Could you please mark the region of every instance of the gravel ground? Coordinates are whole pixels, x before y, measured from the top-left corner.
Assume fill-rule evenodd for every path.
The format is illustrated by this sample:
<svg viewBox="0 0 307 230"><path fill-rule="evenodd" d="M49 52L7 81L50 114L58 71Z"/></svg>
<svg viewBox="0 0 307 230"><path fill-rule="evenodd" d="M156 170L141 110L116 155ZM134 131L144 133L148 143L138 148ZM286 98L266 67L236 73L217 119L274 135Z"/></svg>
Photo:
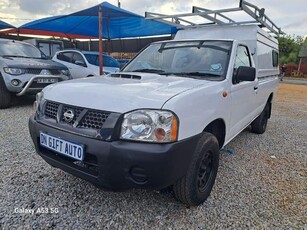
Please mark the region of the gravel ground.
<svg viewBox="0 0 307 230"><path fill-rule="evenodd" d="M32 112L33 97L21 100L12 108L0 111L0 185L1 189L0 198L0 229L50 229L145 229L149 228L158 229L307 229L307 106L307 86L301 86L302 93L298 93L298 99L288 98L285 90L286 84L283 84L279 91L279 96L274 105L272 118L269 122L266 133L262 135L251 134L247 128L226 147L235 151L236 155L222 152L218 176L213 190L208 200L202 206L188 208L176 201L170 191L162 194L152 191L134 190L121 193L106 192L98 189L87 182L51 167L36 154L28 132L28 118ZM19 213L21 208L34 209L36 213Z"/></svg>

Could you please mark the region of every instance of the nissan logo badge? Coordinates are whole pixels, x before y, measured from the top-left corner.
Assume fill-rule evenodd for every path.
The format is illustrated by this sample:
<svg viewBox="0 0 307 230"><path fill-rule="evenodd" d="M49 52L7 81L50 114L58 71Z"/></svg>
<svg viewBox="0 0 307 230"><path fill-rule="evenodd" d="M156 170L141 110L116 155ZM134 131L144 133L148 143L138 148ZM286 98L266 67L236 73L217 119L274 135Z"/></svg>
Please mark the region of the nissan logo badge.
<svg viewBox="0 0 307 230"><path fill-rule="evenodd" d="M63 117L64 115L64 120L68 123L72 121L75 115L73 110L70 109L68 110L65 112L64 111Z"/></svg>

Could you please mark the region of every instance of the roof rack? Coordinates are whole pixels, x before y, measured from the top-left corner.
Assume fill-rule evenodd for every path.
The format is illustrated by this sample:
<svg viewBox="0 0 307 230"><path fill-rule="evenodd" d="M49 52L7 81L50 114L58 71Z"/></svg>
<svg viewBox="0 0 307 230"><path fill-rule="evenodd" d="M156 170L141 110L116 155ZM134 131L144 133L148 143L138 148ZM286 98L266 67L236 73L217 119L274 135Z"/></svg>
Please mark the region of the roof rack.
<svg viewBox="0 0 307 230"><path fill-rule="evenodd" d="M254 5L243 0L240 0L239 8L232 8L217 10L211 10L194 6L192 9L192 13L179 14L169 15L158 14L158 13L145 12L145 17L146 19L159 21L174 26L179 29L182 29L192 27L200 27L208 25L216 24L221 25L238 25L255 24L262 28L267 28L268 32L277 35L285 34L282 30L265 15L265 9L261 7L261 9ZM244 12L253 19L252 20L242 21L237 21L233 19L226 15L233 12ZM195 19L196 16L201 17L196 20ZM195 23L201 21L202 19L202 23Z"/></svg>

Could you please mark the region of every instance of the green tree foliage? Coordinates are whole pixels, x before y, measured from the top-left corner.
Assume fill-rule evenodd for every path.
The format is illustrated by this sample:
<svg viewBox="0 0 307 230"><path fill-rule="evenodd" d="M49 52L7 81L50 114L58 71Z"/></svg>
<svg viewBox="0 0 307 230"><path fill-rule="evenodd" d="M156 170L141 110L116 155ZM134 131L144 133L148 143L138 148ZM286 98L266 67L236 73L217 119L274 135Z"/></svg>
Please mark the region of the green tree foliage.
<svg viewBox="0 0 307 230"><path fill-rule="evenodd" d="M304 40L303 37L299 36L295 36L285 35L287 36L280 37L278 38L279 44L280 63L282 64L285 63L297 63L299 62L298 55L299 51L304 44L304 46L306 45L307 47L307 39Z"/></svg>

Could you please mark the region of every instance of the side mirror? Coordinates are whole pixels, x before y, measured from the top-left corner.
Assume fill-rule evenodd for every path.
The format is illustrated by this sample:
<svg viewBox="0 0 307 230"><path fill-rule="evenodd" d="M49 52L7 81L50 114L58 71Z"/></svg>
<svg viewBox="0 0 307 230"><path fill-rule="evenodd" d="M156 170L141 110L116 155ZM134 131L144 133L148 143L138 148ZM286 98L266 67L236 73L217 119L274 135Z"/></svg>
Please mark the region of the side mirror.
<svg viewBox="0 0 307 230"><path fill-rule="evenodd" d="M234 82L237 83L241 82L242 81L254 81L256 76L256 69L253 67L241 66L237 68L234 78Z"/></svg>
<svg viewBox="0 0 307 230"><path fill-rule="evenodd" d="M83 61L77 60L79 61L75 61L75 64L81 66L86 67L86 65Z"/></svg>

